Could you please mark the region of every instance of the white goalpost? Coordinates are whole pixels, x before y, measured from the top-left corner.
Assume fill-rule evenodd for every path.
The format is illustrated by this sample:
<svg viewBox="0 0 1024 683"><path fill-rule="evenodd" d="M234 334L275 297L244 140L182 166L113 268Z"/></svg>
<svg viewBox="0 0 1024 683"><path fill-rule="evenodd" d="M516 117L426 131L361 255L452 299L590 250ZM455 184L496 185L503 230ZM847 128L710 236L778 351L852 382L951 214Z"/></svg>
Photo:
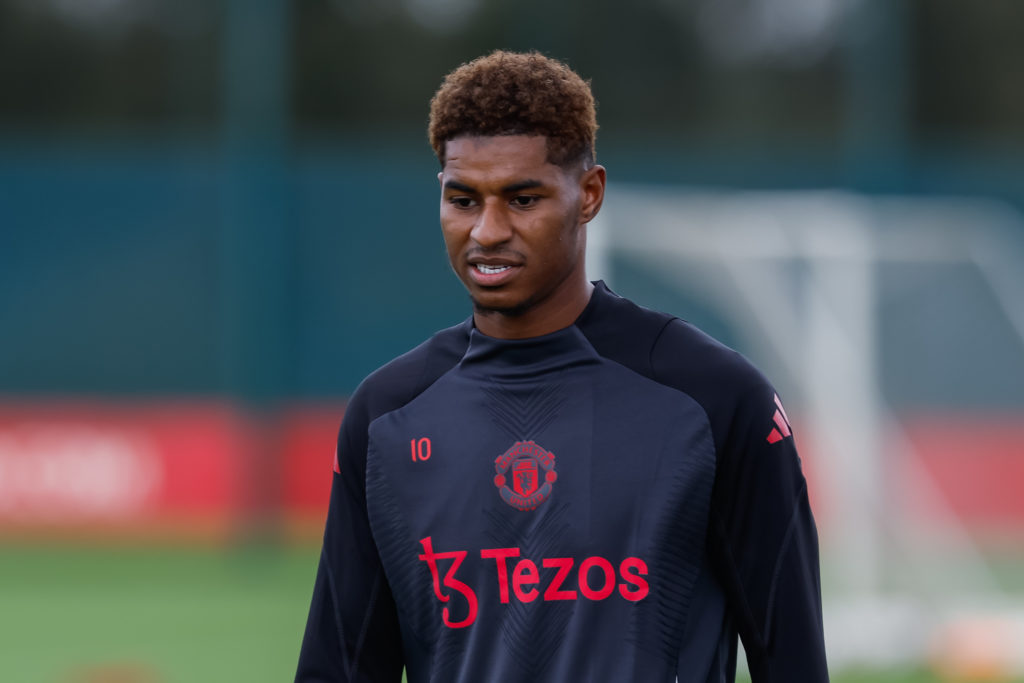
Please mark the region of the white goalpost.
<svg viewBox="0 0 1024 683"><path fill-rule="evenodd" d="M1024 673L1024 601L1002 593L976 543L930 480L890 410L882 390L879 345L880 266L929 263L976 267L998 309L1017 335L1024 364L1024 219L1010 206L986 199L870 197L839 191L765 192L705 191L612 184L602 212L589 230L588 273L616 285L615 263L624 259L656 275L661 282L713 307L746 341L745 349L787 396L787 408L801 417L801 446L814 456L822 500L827 498L828 526L823 538L827 641L832 665L916 665L926 658L941 664L958 653L936 652L949 632L974 619L998 626L1000 646L966 654L967 666L995 666L1012 673ZM936 540L894 505L894 487L911 486L941 524L942 534ZM912 587L895 585L894 574L913 575ZM897 472L910 472L908 480L896 480Z"/></svg>

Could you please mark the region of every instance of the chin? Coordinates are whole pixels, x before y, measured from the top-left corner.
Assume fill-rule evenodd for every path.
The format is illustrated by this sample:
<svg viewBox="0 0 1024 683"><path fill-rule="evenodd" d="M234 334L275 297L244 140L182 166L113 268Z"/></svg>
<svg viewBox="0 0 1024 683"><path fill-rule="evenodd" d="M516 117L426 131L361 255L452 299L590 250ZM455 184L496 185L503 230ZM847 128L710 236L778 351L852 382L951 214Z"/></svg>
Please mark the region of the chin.
<svg viewBox="0 0 1024 683"><path fill-rule="evenodd" d="M532 307L532 302L528 299L517 298L510 296L504 296L494 292L470 293L470 297L475 311L481 313L496 313L513 317L523 314Z"/></svg>

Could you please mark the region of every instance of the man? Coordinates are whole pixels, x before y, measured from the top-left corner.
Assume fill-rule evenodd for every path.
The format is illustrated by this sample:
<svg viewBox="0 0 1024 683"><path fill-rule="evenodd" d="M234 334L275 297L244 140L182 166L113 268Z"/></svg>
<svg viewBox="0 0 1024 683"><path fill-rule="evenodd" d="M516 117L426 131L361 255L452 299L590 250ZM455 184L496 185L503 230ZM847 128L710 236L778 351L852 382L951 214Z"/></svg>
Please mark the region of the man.
<svg viewBox="0 0 1024 683"><path fill-rule="evenodd" d="M564 65L539 55L497 52L460 67L448 76L432 101L429 132L441 169L441 226L451 265L473 300L473 316L372 373L352 396L340 432L323 550L299 663L297 681L400 681L404 666L409 682L721 682L734 680L738 633L742 638L755 683L816 683L827 680L822 633L816 533L788 420L772 387L744 359L677 318L643 309L585 278L586 226L602 206L606 173L594 160L595 114L589 86Z"/></svg>

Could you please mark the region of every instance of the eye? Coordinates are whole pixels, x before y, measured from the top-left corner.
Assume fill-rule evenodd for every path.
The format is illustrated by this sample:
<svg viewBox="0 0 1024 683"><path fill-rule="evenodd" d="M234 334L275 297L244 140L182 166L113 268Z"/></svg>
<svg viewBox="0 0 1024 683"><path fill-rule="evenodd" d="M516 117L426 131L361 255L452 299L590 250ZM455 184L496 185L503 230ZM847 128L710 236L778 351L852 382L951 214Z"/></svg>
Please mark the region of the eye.
<svg viewBox="0 0 1024 683"><path fill-rule="evenodd" d="M518 195L513 198L511 203L515 206L523 208L529 207L535 205L539 199L539 197L532 195Z"/></svg>
<svg viewBox="0 0 1024 683"><path fill-rule="evenodd" d="M474 206L475 204L474 200L466 196L453 196L448 199L449 203L457 208L465 209Z"/></svg>

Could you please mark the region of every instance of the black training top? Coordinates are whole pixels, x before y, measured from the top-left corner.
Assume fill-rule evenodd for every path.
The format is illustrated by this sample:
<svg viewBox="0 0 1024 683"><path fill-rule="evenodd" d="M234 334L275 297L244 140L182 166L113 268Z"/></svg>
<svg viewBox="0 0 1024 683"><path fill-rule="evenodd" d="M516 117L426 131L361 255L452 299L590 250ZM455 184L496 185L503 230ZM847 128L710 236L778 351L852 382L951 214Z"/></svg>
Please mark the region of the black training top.
<svg viewBox="0 0 1024 683"><path fill-rule="evenodd" d="M738 634L742 637L754 683L820 683L828 680L824 654L816 532L787 416L771 385L744 358L679 319L639 307L597 283L590 302L574 326L535 339L505 340L486 337L468 321L442 332L370 375L353 395L342 423L322 555L295 680L400 682L404 666L409 683L553 682L733 682Z"/></svg>

